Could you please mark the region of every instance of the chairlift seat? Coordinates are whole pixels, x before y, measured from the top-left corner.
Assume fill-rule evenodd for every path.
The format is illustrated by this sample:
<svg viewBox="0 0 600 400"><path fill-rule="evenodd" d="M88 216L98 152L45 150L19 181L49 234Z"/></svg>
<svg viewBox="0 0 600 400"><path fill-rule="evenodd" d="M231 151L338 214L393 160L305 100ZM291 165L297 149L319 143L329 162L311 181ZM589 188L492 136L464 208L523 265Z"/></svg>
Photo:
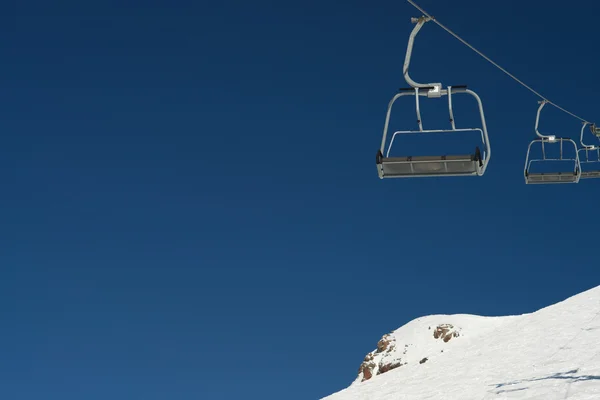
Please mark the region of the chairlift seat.
<svg viewBox="0 0 600 400"><path fill-rule="evenodd" d="M525 164L524 175L526 184L561 184L578 183L582 174L578 148L575 142L569 138L551 137L541 135L537 130L537 125L539 118L539 112L545 103L543 101L538 111L538 117L536 120L536 132L539 137L531 141L528 147ZM544 164L555 162L573 162L574 166L572 171L531 172L530 167L533 162ZM531 148L533 144L540 144L542 151L542 159L530 159ZM559 158L546 156L545 146L560 146L560 154ZM574 158L566 157L563 153L563 148L565 142L568 146L574 148Z"/></svg>
<svg viewBox="0 0 600 400"><path fill-rule="evenodd" d="M600 178L600 171L583 171L582 170L580 179L593 178Z"/></svg>
<svg viewBox="0 0 600 400"><path fill-rule="evenodd" d="M577 183L579 177L577 172L571 172L567 173L559 172L553 172L551 173L526 173L525 177L526 181L526 184L541 184L564 183ZM580 176L583 177L583 172Z"/></svg>
<svg viewBox="0 0 600 400"><path fill-rule="evenodd" d="M403 69L403 76L410 87L401 89L391 100L388 105L381 143L376 162L379 178L424 177L437 176L441 177L456 176L483 176L489 163L491 151L482 102L478 95L465 85L451 86L444 88L441 82L425 83L417 83L410 77L408 73L414 41L417 34L425 22L430 22L431 18L420 17L411 20L416 24L409 37ZM426 137L431 134L441 133L454 135L474 131L480 132L483 145L483 158L478 147L473 154L459 155L390 157L390 150L396 136L415 134ZM388 146L387 138L392 106L397 99L404 96L414 96L416 117L419 130L403 129L395 131ZM450 128L424 129L420 108L420 96L429 99L437 99L447 96L448 113ZM451 97L457 94L468 94L476 100L481 122L481 127L473 128L458 128L454 116Z"/></svg>
<svg viewBox="0 0 600 400"><path fill-rule="evenodd" d="M467 155L427 156L386 157L384 157L380 151L377 155L377 166L380 178L422 177L433 176L478 176L482 168L483 164L479 148L473 154Z"/></svg>
<svg viewBox="0 0 600 400"><path fill-rule="evenodd" d="M585 179L600 178L600 170L597 170L598 166L600 162L600 148L596 146L591 146L584 143L583 140L584 129L586 124L582 127L580 142L583 147L578 150L578 154L581 153L580 157L580 163L582 170L580 178ZM596 157L591 157L590 159L589 153L595 153ZM587 167L591 165L591 168Z"/></svg>

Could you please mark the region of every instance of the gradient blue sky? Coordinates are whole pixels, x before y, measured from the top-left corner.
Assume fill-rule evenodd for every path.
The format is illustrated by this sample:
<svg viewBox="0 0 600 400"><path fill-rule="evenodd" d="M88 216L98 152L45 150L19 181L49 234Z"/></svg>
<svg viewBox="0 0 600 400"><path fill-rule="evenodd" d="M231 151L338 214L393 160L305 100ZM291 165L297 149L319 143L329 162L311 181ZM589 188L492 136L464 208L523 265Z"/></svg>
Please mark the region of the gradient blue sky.
<svg viewBox="0 0 600 400"><path fill-rule="evenodd" d="M387 102L403 83L401 68L414 10L407 2L308 1L300 3L224 1L53 1L4 2L0 9L1 106L0 289L0 397L13 400L71 399L315 399L346 387L354 378L361 360L383 334L419 316L436 313L515 314L533 311L599 284L597 245L599 182L585 181L578 185L526 186L521 176L526 148L532 137L538 99L432 23L422 29L415 52L412 77L471 86L484 101L494 153L484 178L378 180L375 164ZM579 0L553 5L541 0L490 2L421 0L421 5L467 40L554 101L589 119L600 118L596 18L599 2ZM578 136L580 122L549 108L543 125L559 134Z"/></svg>

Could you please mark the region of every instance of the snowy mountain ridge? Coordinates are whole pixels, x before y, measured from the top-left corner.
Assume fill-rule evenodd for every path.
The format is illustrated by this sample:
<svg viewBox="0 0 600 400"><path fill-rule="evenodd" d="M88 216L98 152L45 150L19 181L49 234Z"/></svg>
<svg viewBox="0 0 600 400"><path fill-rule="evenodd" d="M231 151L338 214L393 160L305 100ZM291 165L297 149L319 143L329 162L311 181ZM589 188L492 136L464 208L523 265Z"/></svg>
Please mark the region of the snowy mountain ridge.
<svg viewBox="0 0 600 400"><path fill-rule="evenodd" d="M434 315L418 318L382 337L375 350L367 354L359 368L358 375L349 387L322 400L419 400L432 399L483 400L500 399L563 400L600 400L600 286L599 286L532 313L515 316L487 317L463 314L451 315Z"/></svg>

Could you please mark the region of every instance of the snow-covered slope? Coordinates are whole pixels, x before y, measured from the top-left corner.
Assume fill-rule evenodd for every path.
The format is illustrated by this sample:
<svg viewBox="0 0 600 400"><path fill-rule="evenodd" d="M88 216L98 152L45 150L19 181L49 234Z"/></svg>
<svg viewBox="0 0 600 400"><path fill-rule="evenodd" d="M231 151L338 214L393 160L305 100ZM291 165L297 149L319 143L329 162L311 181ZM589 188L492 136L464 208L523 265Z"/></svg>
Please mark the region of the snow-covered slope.
<svg viewBox="0 0 600 400"><path fill-rule="evenodd" d="M378 348L366 356L356 380L347 388L324 399L329 400L454 400L526 399L531 400L600 400L600 286L530 314L501 317L484 317L469 315L436 315L419 318L384 336L378 344Z"/></svg>

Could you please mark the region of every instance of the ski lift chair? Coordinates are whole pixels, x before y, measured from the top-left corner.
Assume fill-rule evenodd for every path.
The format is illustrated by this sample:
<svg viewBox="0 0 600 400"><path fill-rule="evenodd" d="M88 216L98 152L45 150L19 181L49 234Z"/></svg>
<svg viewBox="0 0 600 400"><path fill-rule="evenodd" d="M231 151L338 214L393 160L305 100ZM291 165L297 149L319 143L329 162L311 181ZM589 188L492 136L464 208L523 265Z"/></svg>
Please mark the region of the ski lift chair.
<svg viewBox="0 0 600 400"><path fill-rule="evenodd" d="M385 121L381 146L377 153L376 162L379 178L439 177L444 176L482 176L487 168L491 153L487 129L481 100L477 94L463 86L450 86L446 89L442 89L442 83L419 84L411 79L408 73L408 69L415 37L425 22L431 21L429 17L411 18L416 25L410 35L403 70L404 78L412 88L402 89L389 102ZM480 132L484 148L483 155L479 147L475 147L471 154L453 155L408 156L393 157L389 155L394 140L398 135L413 134L423 135L437 133L445 133L474 132ZM394 131L386 152L385 148L392 106L397 99L404 96L415 96L418 130L410 130ZM437 98L447 96L451 129L424 130L420 112L420 97ZM470 128L456 129L452 106L452 94L467 93L474 97L478 103L481 121L481 128Z"/></svg>
<svg viewBox="0 0 600 400"><path fill-rule="evenodd" d="M596 126L595 122L594 124L591 124L590 128L593 134L599 139L600 139L600 127L596 127Z"/></svg>
<svg viewBox="0 0 600 400"><path fill-rule="evenodd" d="M578 183L581 176L581 167L577 145L571 138L561 138L554 135L543 135L538 130L540 113L547 101L543 99L540 103L537 114L535 126L535 130L538 137L530 142L527 152L524 171L524 175L526 184L549 184ZM573 163L573 171L531 172L531 167L532 163L541 163L555 162L558 161L569 161ZM560 154L559 158L553 158L546 155L546 147L560 145ZM542 154L542 158L538 159L531 159L531 153L532 145L541 145ZM569 147L573 146L575 155L573 158L565 157L563 152L565 144Z"/></svg>
<svg viewBox="0 0 600 400"><path fill-rule="evenodd" d="M581 132L580 141L582 147L577 151L580 153L584 153L579 155L582 172L581 173L581 179L600 178L600 146L590 145L585 144L583 140L585 127L590 123L586 122L583 125ZM595 127L595 123L589 126L591 131L600 138L600 129ZM589 169L583 167L590 165Z"/></svg>

